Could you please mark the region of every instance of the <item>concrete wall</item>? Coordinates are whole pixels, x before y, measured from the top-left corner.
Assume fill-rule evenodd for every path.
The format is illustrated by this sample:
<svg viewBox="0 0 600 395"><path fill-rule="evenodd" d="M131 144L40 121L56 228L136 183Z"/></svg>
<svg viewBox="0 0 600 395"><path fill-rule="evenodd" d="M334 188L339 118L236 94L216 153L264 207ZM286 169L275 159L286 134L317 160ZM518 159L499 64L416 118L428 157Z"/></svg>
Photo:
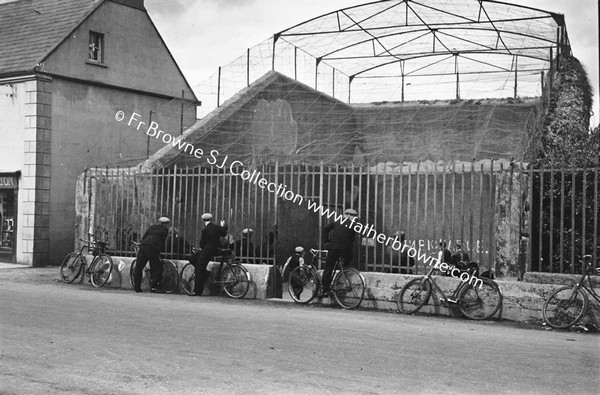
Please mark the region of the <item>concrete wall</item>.
<svg viewBox="0 0 600 395"><path fill-rule="evenodd" d="M17 214L17 223L16 232L13 237L16 243L16 262L32 265L36 262L47 261L49 244L49 201L51 149L50 145L52 122L52 102L50 84L50 79L45 77L31 77L5 80L5 89L10 90L9 95L0 98L0 136L2 140L3 152L0 158L0 169L21 172L16 206Z"/></svg>
<svg viewBox="0 0 600 395"><path fill-rule="evenodd" d="M275 297L276 293L272 286L273 266L269 265L244 264L243 266L248 270L251 280L249 290L243 299L265 299ZM112 276L104 287L131 289L130 268L132 263L135 258L129 257L113 257L113 267ZM212 295L220 293L220 288L212 286L206 281L204 295ZM171 260L175 264L179 274L183 267L189 261L181 260ZM207 269L213 273L217 273L219 266L219 262L210 262ZM86 255L86 259L87 263L91 263L94 257L91 255ZM79 282L84 282L83 277L80 277ZM184 293L181 287L179 292Z"/></svg>
<svg viewBox="0 0 600 395"><path fill-rule="evenodd" d="M522 158L539 113L539 100L518 101L482 100L455 100L455 101L366 104L355 105L356 124L362 138L361 151L374 162L415 162L427 160L463 161L506 158Z"/></svg>
<svg viewBox="0 0 600 395"><path fill-rule="evenodd" d="M503 296L503 302L501 310L495 318L521 322L543 322L542 309L544 301L552 292L563 285L507 281L497 281ZM361 307L395 311L396 309L395 298L405 284L416 276L408 275L371 273L362 273L367 283L366 295ZM436 294L434 289L429 303L420 311L424 313L454 316L461 316L460 312L443 307L439 301L440 296ZM450 296L460 281L451 277L444 277L434 276L436 282L444 291L446 295ZM591 323L600 327L600 306L590 302L590 308L588 313L581 323ZM600 288L596 288L596 292L600 292Z"/></svg>
<svg viewBox="0 0 600 395"><path fill-rule="evenodd" d="M548 275L549 277L532 276L532 281L552 281L559 284L546 284L530 282L497 281L503 296L503 301L500 311L492 318L520 322L543 323L542 307L545 299L555 290L575 280L575 276ZM362 272L366 282L366 289L364 299L359 307L363 308L397 312L396 297L404 285L417 276L411 275ZM260 265L244 264L251 276L252 282L249 292L245 298L252 299L263 299L281 296L281 291L272 289L274 271L272 265ZM134 258L118 257L113 257L114 266L112 279L104 286L131 289L129 273L131 263ZM434 288L429 303L421 309L420 313L462 317L459 311L442 306L439 300L440 296ZM461 281L451 277L433 276L436 282L447 296L451 295ZM591 301L588 313L579 324L590 323L600 328L600 306ZM313 303L329 305L335 302L327 298ZM214 272L218 269L218 262L211 262L208 269ZM594 283L595 291L600 294L600 280L595 279ZM187 261L175 261L179 271ZM91 262L93 257L88 254L86 262ZM284 297L286 300L288 289L283 289ZM210 290L206 286L205 293L209 294ZM277 270L277 279L281 275Z"/></svg>
<svg viewBox="0 0 600 395"><path fill-rule="evenodd" d="M52 204L50 219L51 232L50 239L49 264L54 265L59 264L66 253L73 250L73 240L78 223L75 210L76 178L87 168L97 166L111 166L126 165L138 162L146 158L148 138L142 131L128 130L121 127L115 120L115 114L119 109L130 115L133 111L143 114L153 110L153 119L169 130L179 130L180 117L179 112L180 103L175 103L168 100L119 90L84 85L62 80L54 80L52 84L52 148L50 200ZM162 147L162 142L151 139L149 149L151 153ZM185 121L191 122L195 108L186 105Z"/></svg>

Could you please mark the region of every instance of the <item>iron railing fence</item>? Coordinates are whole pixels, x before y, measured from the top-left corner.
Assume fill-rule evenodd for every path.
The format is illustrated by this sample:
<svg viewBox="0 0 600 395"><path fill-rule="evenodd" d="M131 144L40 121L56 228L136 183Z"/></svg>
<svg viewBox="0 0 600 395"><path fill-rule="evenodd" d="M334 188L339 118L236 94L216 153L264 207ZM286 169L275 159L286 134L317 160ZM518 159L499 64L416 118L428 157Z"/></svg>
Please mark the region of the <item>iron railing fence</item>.
<svg viewBox="0 0 600 395"><path fill-rule="evenodd" d="M150 173L129 169L89 169L83 176L85 198L80 198L81 234L109 241L117 254L133 256L131 241L140 239L146 228L162 216L170 216L179 236L168 239L167 256L171 258L185 258L190 245L197 245L203 226L200 215L210 211L217 221L224 219L235 242L241 243L243 229L253 229L250 252L241 260L257 263L283 263L298 244L307 248L322 248L324 244L323 226L349 207L357 210L360 216L353 226L357 233L353 265L364 271L415 273L423 271L425 257L438 255L440 241L445 241L452 250L459 243L480 266L506 276L521 275L525 271L576 272L579 258L585 253L593 253L596 263L599 253L598 232L598 168L528 170L524 164L486 161L480 162L445 164L433 162L348 167L304 164L272 164L253 167L163 168ZM407 245L418 251L413 266L392 243L404 231Z"/></svg>

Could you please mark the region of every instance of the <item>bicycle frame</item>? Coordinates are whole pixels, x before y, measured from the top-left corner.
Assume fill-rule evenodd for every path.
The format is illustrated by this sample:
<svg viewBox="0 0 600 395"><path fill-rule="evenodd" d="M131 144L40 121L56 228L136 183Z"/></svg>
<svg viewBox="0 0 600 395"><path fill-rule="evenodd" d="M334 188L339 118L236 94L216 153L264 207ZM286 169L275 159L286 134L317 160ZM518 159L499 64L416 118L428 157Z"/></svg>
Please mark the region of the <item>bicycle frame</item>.
<svg viewBox="0 0 600 395"><path fill-rule="evenodd" d="M328 250L323 250L309 249L312 256L311 262L306 266L310 266L312 270L318 273L317 265L315 265L315 261L326 261L328 252ZM334 278L337 272L341 272L343 269L341 262L343 260L339 259L335 262L332 274L332 279ZM319 282L319 288L322 288L322 280L321 276L318 276ZM324 256L321 255L324 254Z"/></svg>
<svg viewBox="0 0 600 395"><path fill-rule="evenodd" d="M575 285L575 289L579 290L580 289L587 291L588 295L591 295L593 299L595 299L600 305L600 296L594 291L591 280L590 273L593 269L592 270L591 256L586 255L584 258L584 264L587 264L586 270L585 270L580 279ZM585 282L586 276L588 280L588 286L586 286Z"/></svg>
<svg viewBox="0 0 600 395"><path fill-rule="evenodd" d="M213 284L220 285L227 283L226 282L220 280L224 267L226 267L234 263L234 255L232 251L229 255L230 256L222 255L220 256L219 267L213 279L209 277L209 281Z"/></svg>
<svg viewBox="0 0 600 395"><path fill-rule="evenodd" d="M437 270L434 265L428 272L423 279L423 281L429 281L432 286L442 295L445 304L452 303L457 303L457 299L458 293L462 287L464 283L460 281L449 299L446 295L440 286L436 282L432 277L432 273ZM469 271L471 275L472 274L470 269Z"/></svg>

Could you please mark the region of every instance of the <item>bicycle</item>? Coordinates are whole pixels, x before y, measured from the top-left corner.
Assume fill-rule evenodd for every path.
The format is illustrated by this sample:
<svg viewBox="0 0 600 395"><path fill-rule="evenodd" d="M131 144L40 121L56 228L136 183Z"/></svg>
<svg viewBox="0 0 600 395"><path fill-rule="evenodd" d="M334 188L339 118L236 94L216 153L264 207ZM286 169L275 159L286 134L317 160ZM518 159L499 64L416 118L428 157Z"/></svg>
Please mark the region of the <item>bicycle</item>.
<svg viewBox="0 0 600 395"><path fill-rule="evenodd" d="M593 289L589 272L593 272L591 255L584 255L582 265L582 275L577 283L573 286L565 286L558 289L551 294L545 301L542 312L544 320L551 327L557 329L566 329L578 323L586 313L589 307L589 293L600 305L600 296ZM586 276L590 285L586 286L585 281Z"/></svg>
<svg viewBox="0 0 600 395"><path fill-rule="evenodd" d="M65 283L69 284L74 282L81 275L83 267L86 266L85 275L89 276L90 281L93 286L98 288L104 286L110 279L113 266L113 262L111 257L108 253L108 243L100 241L96 242L89 242L82 239L78 239L83 243L79 251L70 253L66 255L61 264L60 270L61 280ZM88 268L83 251L87 247L88 254L91 248L94 257Z"/></svg>
<svg viewBox="0 0 600 395"><path fill-rule="evenodd" d="M445 307L457 306L460 312L466 317L475 320L483 320L488 319L495 315L500 308L502 303L502 294L500 289L496 282L487 278L478 278L482 283L479 288L465 281L460 282L450 298L448 298L432 277L432 273L437 269L437 265L431 267L428 273L423 277L413 279L403 286L396 300L397 308L400 313L413 314L419 311L422 307L428 303L432 293L432 287L435 287L442 296L440 300ZM472 279L477 269L471 268L466 270Z"/></svg>
<svg viewBox="0 0 600 395"><path fill-rule="evenodd" d="M221 254L219 267L215 275L211 274L209 278L209 284L216 285L230 297L236 299L243 298L248 292L251 279L250 275L246 268L238 263L234 262L234 255L230 249L220 249ZM193 294L195 287L195 268L191 263L187 263L182 269L180 274L183 290L189 295ZM199 249L192 248L192 252L195 253L199 251Z"/></svg>
<svg viewBox="0 0 600 395"><path fill-rule="evenodd" d="M288 292L294 301L301 304L308 304L317 296L322 286L320 277L314 264L316 260L325 261L329 250L323 250L309 249L312 256L310 264L302 264L292 270L290 273L288 285ZM341 258L335 262L334 270L334 274L331 286L331 290L336 303L341 307L345 309L353 309L358 307L364 298L365 288L365 282L364 278L360 272L353 268L344 268L344 260Z"/></svg>
<svg viewBox="0 0 600 395"><path fill-rule="evenodd" d="M162 276L160 284L161 287L166 293L171 294L178 291L180 279L177 268L173 262L163 258L162 252L160 255L160 260L163 266ZM142 277L140 286L143 292L151 289L150 263L148 261L142 272ZM131 287L135 289L134 278L135 268L137 264L137 259L134 259L130 267L130 281ZM136 256L139 249L140 243L136 242L133 242L133 246Z"/></svg>

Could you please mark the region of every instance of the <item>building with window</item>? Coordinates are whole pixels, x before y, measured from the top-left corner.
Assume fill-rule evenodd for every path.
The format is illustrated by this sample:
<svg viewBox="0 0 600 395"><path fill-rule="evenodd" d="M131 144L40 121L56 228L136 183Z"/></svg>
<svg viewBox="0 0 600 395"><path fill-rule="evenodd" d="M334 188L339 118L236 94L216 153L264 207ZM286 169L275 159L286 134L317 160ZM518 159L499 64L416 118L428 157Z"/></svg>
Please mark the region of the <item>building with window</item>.
<svg viewBox="0 0 600 395"><path fill-rule="evenodd" d="M38 266L59 264L66 253L72 250L77 218L75 214L75 179L89 166L123 167L141 162L164 144L156 139L151 140L141 131L124 133L122 128L115 127L115 114L119 111L141 114L171 131L181 131L196 122L197 99L145 9L143 0L0 0L0 260Z"/></svg>

